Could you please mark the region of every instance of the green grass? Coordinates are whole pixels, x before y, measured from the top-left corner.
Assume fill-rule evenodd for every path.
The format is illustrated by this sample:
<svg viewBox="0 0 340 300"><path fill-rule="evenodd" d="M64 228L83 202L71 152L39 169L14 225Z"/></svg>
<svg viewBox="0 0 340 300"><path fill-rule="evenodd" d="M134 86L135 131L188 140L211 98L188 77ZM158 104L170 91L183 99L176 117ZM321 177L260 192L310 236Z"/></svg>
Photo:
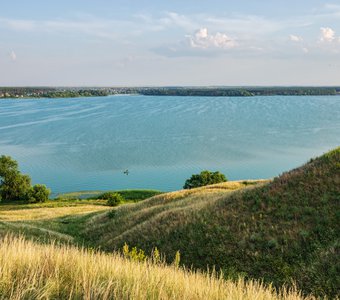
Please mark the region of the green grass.
<svg viewBox="0 0 340 300"><path fill-rule="evenodd" d="M95 200L59 201L23 208L0 205L0 233L11 232L17 234L24 232L26 236L35 238L43 242L54 239L58 241L100 248L106 251L120 250L125 243L143 249L149 254L155 246L171 261L179 249L181 256L181 262L186 266L204 270L214 267L218 270L222 270L227 277L235 278L242 274L247 279L260 279L267 283L272 283L277 287L294 282L304 293L332 297L338 296L340 266L338 256L340 249L340 216L339 212L340 196L340 147L270 181L249 181L229 182L200 188L157 195L140 202L126 204L112 209Z"/></svg>
<svg viewBox="0 0 340 300"><path fill-rule="evenodd" d="M19 202L15 203L0 203L0 235L4 235L9 232L18 235L23 234L29 238L33 238L37 241L45 243L52 239L60 243L71 243L87 247L102 248L95 236L88 232L89 228L100 226L103 211L109 211L111 215L115 210L108 206L106 200L90 199L73 199L71 198L79 193L72 193L70 197L62 200L51 200L44 203L24 204ZM165 197L175 197L180 196L181 200L185 195L203 193L210 192L208 193L224 192L245 187L249 183L253 184L257 182L248 181L243 183L235 182L229 182L225 184L211 186L209 187L187 191L170 193ZM128 190L119 192L126 197L127 201L124 206L125 208L134 207L133 202L139 201L147 196L160 195L160 192L151 190ZM117 229L122 228L118 225ZM167 206L162 208L166 210Z"/></svg>
<svg viewBox="0 0 340 300"><path fill-rule="evenodd" d="M99 191L86 192L77 192L60 195L57 199L52 200L42 203L34 203L28 204L20 202L4 203L0 203L0 235L4 235L9 232L16 235L24 234L27 237L35 239L37 241L45 243L54 240L59 243L70 243L88 247L95 246L98 248L97 244L88 239L82 233L86 231L88 221L94 219L96 215L103 211L111 209L107 204L107 200L98 199L94 196L100 197L103 192ZM161 193L160 191L150 190L123 190L118 192L126 199L125 204L138 202L147 198ZM86 194L89 198L82 198Z"/></svg>
<svg viewBox="0 0 340 300"><path fill-rule="evenodd" d="M128 201L137 202L151 197L162 193L161 191L155 190L110 190L108 191L83 191L66 193L57 195L56 199L70 200L81 199L90 199L95 200L99 198L104 193L109 192L113 192L118 193L122 196Z"/></svg>
<svg viewBox="0 0 340 300"><path fill-rule="evenodd" d="M16 235L24 234L28 238L33 238L38 241L43 242L49 242L52 240L59 242L63 242L77 244L85 244L82 238L79 237L78 233L85 224L88 219L101 212L110 209L106 204L106 200L64 200L62 201L53 200L43 203L28 204L16 203L0 203L0 236L3 236L9 232Z"/></svg>
<svg viewBox="0 0 340 300"><path fill-rule="evenodd" d="M294 282L306 293L312 293L319 296L326 295L333 297L337 295L340 284L340 266L338 257L340 240L340 216L339 212L340 196L340 147L298 168L283 174L272 181L256 185L239 182L244 186L241 190L232 192L219 185L193 190L160 195L134 205L118 207L109 213L103 213L96 216L96 222L89 222L83 235L93 243L99 245L108 251L121 248L124 243L149 251L155 246L169 257L173 257L178 249L182 255L182 262L187 266L202 269L214 266L232 278L242 273L247 278L263 279L266 283L273 282L276 287Z"/></svg>

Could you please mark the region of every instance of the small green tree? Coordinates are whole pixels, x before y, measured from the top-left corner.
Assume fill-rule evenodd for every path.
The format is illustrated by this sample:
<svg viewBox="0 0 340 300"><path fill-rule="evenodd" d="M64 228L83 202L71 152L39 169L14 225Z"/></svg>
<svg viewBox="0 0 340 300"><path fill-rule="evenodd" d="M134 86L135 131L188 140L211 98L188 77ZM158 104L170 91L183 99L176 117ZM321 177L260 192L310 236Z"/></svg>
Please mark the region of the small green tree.
<svg viewBox="0 0 340 300"><path fill-rule="evenodd" d="M14 173L18 173L18 163L9 156L2 155L1 157L0 155L0 176L2 181L8 176Z"/></svg>
<svg viewBox="0 0 340 300"><path fill-rule="evenodd" d="M28 192L31 186L31 180L29 176L21 174L18 168L18 163L9 156L2 155L0 158L0 196L1 200L5 201L9 201L13 200L16 201L21 200L26 201Z"/></svg>
<svg viewBox="0 0 340 300"><path fill-rule="evenodd" d="M38 202L42 202L48 200L50 190L43 185L36 185L33 187L31 187L31 178L27 175L21 174L18 168L18 163L9 156L2 155L0 158L0 200L5 201L21 201Z"/></svg>
<svg viewBox="0 0 340 300"><path fill-rule="evenodd" d="M209 170L205 170L198 174L193 174L190 179L187 179L183 187L185 189L189 189L208 185L217 183L226 182L227 180L226 176L218 171L214 172L208 171Z"/></svg>
<svg viewBox="0 0 340 300"><path fill-rule="evenodd" d="M109 194L108 194L106 198L107 198L107 204L110 206L117 206L122 203L124 202L124 198L118 193L111 193Z"/></svg>
<svg viewBox="0 0 340 300"><path fill-rule="evenodd" d="M43 202L44 202L48 201L50 193L51 193L50 189L48 189L45 185L37 184L32 187L31 188L28 193L28 201L32 203Z"/></svg>

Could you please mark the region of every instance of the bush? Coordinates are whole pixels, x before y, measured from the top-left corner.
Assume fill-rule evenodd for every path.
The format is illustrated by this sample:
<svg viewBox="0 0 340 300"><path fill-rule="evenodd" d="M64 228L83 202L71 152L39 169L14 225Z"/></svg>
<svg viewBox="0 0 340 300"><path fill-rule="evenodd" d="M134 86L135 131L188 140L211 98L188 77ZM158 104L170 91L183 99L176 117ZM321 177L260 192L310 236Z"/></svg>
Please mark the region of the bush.
<svg viewBox="0 0 340 300"><path fill-rule="evenodd" d="M112 195L118 194L120 193L114 192L108 191L110 192L105 192L97 197L99 199L106 200L110 199Z"/></svg>
<svg viewBox="0 0 340 300"><path fill-rule="evenodd" d="M37 184L32 187L31 188L28 194L28 201L31 203L46 202L49 198L49 196L51 192L45 185Z"/></svg>
<svg viewBox="0 0 340 300"><path fill-rule="evenodd" d="M155 190L116 190L114 191L107 191L99 195L93 196L88 199L95 199L108 200L111 194L116 193L120 194L124 199L130 202L138 202L149 198L162 193L161 191Z"/></svg>
<svg viewBox="0 0 340 300"><path fill-rule="evenodd" d="M107 193L106 197L107 201L107 204L110 206L116 206L124 202L124 198L119 194L118 193L114 193L110 192L112 193Z"/></svg>
<svg viewBox="0 0 340 300"><path fill-rule="evenodd" d="M214 172L209 171L205 170L206 171L203 171L199 174L195 174L191 176L191 178L186 180L185 185L182 187L185 189L189 189L208 185L217 183L226 182L227 180L226 176L218 171Z"/></svg>

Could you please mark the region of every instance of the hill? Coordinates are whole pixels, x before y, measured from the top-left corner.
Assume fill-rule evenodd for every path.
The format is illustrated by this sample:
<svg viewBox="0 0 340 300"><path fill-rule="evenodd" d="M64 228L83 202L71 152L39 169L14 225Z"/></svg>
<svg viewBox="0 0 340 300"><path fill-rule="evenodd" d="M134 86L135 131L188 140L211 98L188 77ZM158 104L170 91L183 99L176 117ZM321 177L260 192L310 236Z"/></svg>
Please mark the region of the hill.
<svg viewBox="0 0 340 300"><path fill-rule="evenodd" d="M339 211L340 189L340 147L309 162L303 166L283 174L272 181L250 186L238 191L230 192L232 183L160 195L133 205L121 206L109 212L99 214L88 221L82 234L84 238L106 250L120 249L124 243L149 251L155 246L168 257L173 257L176 251L180 250L183 264L201 269L214 266L219 270L223 270L230 278L242 274L247 278L262 279L266 282L273 282L276 287L296 281L298 287L306 293L336 297L339 285L339 250L340 216Z"/></svg>
<svg viewBox="0 0 340 300"><path fill-rule="evenodd" d="M108 252L121 249L125 242L132 247L136 246L148 253L156 246L170 263L177 251L181 252L181 263L188 267L204 270L215 266L217 270L222 270L226 277L236 278L241 274L247 279L263 279L265 283L271 283L280 288L284 284L292 284L292 280L296 282L298 287L306 294L338 296L339 278L339 239L340 161L340 147L270 181L250 181L230 182L194 189L162 194L137 203L126 204L113 209L105 205L105 200L61 200L40 204L0 204L0 238L10 233L16 236L24 234L25 238L33 238L39 242L48 243L52 240L57 244L69 244L93 248L99 248ZM26 246L40 252L38 244L30 244ZM12 246L8 245L6 249L16 249L14 240ZM0 281L0 287L5 286Z"/></svg>
<svg viewBox="0 0 340 300"><path fill-rule="evenodd" d="M140 262L124 258L117 254L108 254L68 246L42 245L11 236L7 236L0 241L0 299L153 299L198 299L207 300L232 299L293 300L312 299L311 297L305 298L298 293L293 291L288 292L283 290L278 293L270 287L266 287L253 281L245 282L241 279L236 282L226 281L214 275L182 270L175 265L167 266L162 263L155 264L148 260Z"/></svg>

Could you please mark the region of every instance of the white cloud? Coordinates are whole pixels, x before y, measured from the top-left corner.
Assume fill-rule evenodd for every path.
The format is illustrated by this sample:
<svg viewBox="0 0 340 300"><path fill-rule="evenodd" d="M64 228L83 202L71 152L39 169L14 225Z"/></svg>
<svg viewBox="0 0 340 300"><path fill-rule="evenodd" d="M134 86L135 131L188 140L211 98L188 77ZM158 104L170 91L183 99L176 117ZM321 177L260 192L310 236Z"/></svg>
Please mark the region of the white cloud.
<svg viewBox="0 0 340 300"><path fill-rule="evenodd" d="M305 47L301 49L303 50L302 51L307 54L308 52L309 54L309 49Z"/></svg>
<svg viewBox="0 0 340 300"><path fill-rule="evenodd" d="M322 27L320 28L321 34L320 41L323 42L332 42L334 41L336 37L335 36L335 32L332 28L328 27Z"/></svg>
<svg viewBox="0 0 340 300"><path fill-rule="evenodd" d="M302 42L303 40L303 38L299 36L295 35L291 35L293 34L289 35L290 41L295 42Z"/></svg>
<svg viewBox="0 0 340 300"><path fill-rule="evenodd" d="M9 56L12 61L16 61L17 57L16 53L12 50L9 55Z"/></svg>
<svg viewBox="0 0 340 300"><path fill-rule="evenodd" d="M207 28L201 28L193 35L189 35L188 37L190 45L193 48L202 48L200 49L215 48L228 49L233 48L237 45L236 41L228 36L226 34L217 32L216 34L209 34L209 33Z"/></svg>

